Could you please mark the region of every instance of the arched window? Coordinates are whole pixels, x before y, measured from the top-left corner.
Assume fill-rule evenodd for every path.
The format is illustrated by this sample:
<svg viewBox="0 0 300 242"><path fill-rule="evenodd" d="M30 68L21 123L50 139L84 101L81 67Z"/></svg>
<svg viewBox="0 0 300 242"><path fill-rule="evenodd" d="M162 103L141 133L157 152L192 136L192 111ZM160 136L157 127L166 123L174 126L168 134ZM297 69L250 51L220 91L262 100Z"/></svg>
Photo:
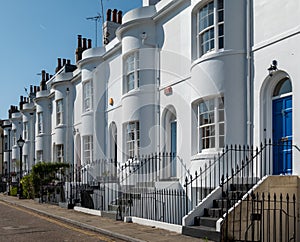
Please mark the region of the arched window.
<svg viewBox="0 0 300 242"><path fill-rule="evenodd" d="M285 78L281 80L276 86L273 93L273 97L280 96L280 95L292 92L292 87L291 82L289 78Z"/></svg>

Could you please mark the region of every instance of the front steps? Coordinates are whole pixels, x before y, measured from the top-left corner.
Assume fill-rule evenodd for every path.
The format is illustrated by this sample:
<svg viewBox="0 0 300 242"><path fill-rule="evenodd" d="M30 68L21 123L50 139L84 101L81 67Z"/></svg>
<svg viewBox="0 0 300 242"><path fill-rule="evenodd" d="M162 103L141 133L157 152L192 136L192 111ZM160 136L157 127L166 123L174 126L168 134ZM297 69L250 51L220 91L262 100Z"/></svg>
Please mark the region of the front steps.
<svg viewBox="0 0 300 242"><path fill-rule="evenodd" d="M213 207L204 208L203 216L198 216L194 218L194 225L190 226L183 226L183 234L186 235L198 238L207 239L211 241L221 241L221 236L220 232L216 231L216 224L219 219L226 213L227 209L229 210L237 201L243 197L243 195L249 191L253 185L249 184L230 184L228 191L224 191L221 197L213 201Z"/></svg>

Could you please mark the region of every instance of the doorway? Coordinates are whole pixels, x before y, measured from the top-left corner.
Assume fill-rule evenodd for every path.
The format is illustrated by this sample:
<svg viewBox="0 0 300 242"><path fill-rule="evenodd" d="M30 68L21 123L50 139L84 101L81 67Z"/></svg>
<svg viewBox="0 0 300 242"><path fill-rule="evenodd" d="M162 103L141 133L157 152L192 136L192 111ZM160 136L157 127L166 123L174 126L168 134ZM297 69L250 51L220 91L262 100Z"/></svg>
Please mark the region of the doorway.
<svg viewBox="0 0 300 242"><path fill-rule="evenodd" d="M290 80L287 78L280 81L275 88L273 95L272 108L273 112L272 116L273 138L274 147L273 145L273 175L286 174L292 174L292 144L293 140L292 125L292 116L293 112L292 101L292 97L291 93L292 91L291 84Z"/></svg>

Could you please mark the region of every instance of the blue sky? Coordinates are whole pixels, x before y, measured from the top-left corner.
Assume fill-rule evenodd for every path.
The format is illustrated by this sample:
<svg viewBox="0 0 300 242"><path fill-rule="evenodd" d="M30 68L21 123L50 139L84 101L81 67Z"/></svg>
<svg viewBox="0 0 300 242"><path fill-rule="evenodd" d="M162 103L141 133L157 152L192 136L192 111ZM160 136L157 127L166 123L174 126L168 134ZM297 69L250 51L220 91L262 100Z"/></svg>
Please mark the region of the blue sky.
<svg viewBox="0 0 300 242"><path fill-rule="evenodd" d="M1 32L0 39L0 81L1 85L0 100L0 119L4 119L8 118L8 110L11 105L18 105L20 95L26 96L24 87L28 88L31 85L39 85L41 77L37 74L44 70L53 75L57 62L57 58L71 59L71 63L75 63L75 51L77 43L77 35L80 34L84 37L93 39L93 47L95 43L95 22L90 20L86 20L87 17L97 16L101 11L101 7L100 0L53 0L49 1L43 0L15 0L13 1L1 1L0 16L0 28ZM130 10L142 6L142 0L103 0L104 16L108 8L121 10L125 13ZM98 46L101 45L102 36L101 33L100 22L98 26Z"/></svg>

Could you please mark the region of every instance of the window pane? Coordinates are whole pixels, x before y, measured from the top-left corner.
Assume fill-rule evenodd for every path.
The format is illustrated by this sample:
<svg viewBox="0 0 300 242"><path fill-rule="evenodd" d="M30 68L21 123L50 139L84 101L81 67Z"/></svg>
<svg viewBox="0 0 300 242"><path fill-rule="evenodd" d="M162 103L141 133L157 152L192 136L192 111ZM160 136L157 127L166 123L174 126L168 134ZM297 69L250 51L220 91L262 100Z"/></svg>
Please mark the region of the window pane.
<svg viewBox="0 0 300 242"><path fill-rule="evenodd" d="M219 122L224 121L224 111L223 110L219 110Z"/></svg>
<svg viewBox="0 0 300 242"><path fill-rule="evenodd" d="M224 136L220 136L219 139L219 147L222 148L225 146L224 143Z"/></svg>
<svg viewBox="0 0 300 242"><path fill-rule="evenodd" d="M286 93L292 92L292 85L290 79L286 78L282 80L277 84L277 86L275 88L273 95L274 96L279 96Z"/></svg>
<svg viewBox="0 0 300 242"><path fill-rule="evenodd" d="M219 126L219 133L220 135L224 135L225 134L224 123L220 123Z"/></svg>
<svg viewBox="0 0 300 242"><path fill-rule="evenodd" d="M224 11L219 11L218 14L218 22L223 22L224 20Z"/></svg>
<svg viewBox="0 0 300 242"><path fill-rule="evenodd" d="M127 77L127 90L129 91L133 89L134 89L134 73L130 73Z"/></svg>
<svg viewBox="0 0 300 242"><path fill-rule="evenodd" d="M218 9L223 9L224 7L224 1L222 0L218 0Z"/></svg>

